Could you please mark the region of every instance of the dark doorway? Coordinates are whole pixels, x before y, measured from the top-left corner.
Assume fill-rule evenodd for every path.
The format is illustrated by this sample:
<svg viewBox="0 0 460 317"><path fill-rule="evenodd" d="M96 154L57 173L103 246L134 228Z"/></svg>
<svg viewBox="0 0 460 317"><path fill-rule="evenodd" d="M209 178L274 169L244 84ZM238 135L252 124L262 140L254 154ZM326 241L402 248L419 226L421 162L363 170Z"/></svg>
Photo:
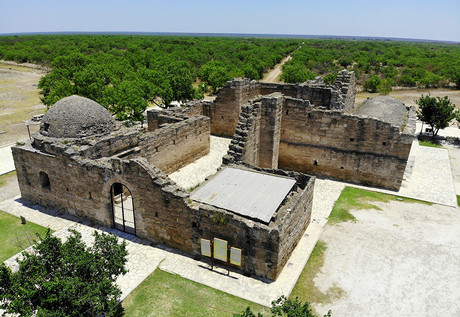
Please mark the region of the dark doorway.
<svg viewBox="0 0 460 317"><path fill-rule="evenodd" d="M114 227L119 230L132 234L136 234L135 224L134 209L133 198L131 192L127 187L120 183L114 183L111 188L111 193L112 207Z"/></svg>

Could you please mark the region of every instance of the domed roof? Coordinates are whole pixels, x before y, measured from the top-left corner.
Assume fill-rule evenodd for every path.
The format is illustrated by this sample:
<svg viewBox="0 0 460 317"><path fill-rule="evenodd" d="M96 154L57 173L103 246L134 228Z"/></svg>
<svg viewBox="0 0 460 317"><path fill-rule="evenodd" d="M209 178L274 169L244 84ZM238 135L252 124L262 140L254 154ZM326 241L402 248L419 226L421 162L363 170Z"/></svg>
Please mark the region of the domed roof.
<svg viewBox="0 0 460 317"><path fill-rule="evenodd" d="M46 136L58 138L78 138L98 134L107 134L115 128L115 122L108 110L93 100L75 95L73 95L62 99L55 103L44 115L40 125L40 133Z"/></svg>
<svg viewBox="0 0 460 317"><path fill-rule="evenodd" d="M353 114L364 117L371 117L376 118L382 121L387 122L400 127L404 124L408 111L408 110L403 102L395 98L388 96L378 96L373 98L367 99L357 110L353 112Z"/></svg>

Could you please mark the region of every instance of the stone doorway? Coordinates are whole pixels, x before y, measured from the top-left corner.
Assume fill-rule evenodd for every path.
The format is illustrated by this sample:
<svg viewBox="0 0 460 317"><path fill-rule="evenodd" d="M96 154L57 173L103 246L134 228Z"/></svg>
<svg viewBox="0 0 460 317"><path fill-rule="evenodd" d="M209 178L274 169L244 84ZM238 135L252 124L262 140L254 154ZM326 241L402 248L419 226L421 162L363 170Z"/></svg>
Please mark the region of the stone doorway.
<svg viewBox="0 0 460 317"><path fill-rule="evenodd" d="M114 183L111 187L111 196L114 228L131 234L136 234L133 198L131 192L126 186L120 183Z"/></svg>

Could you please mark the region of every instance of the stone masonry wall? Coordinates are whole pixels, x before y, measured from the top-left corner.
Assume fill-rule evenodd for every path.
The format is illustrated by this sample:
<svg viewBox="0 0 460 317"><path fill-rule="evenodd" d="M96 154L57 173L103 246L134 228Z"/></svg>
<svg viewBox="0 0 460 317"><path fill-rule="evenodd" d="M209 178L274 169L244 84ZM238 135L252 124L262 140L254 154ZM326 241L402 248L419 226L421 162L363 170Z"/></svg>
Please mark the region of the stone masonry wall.
<svg viewBox="0 0 460 317"><path fill-rule="evenodd" d="M310 105L308 100L295 99L286 97L283 104L280 137L278 166L282 169L294 170L315 175L319 175L347 181L398 190L401 184L411 146L415 125L415 109L410 109L408 115L407 122L402 132L400 128L373 118L363 118L344 113L342 111L318 109ZM259 121L261 120L260 105L273 96L264 96L243 107L240 121L229 150L223 161L227 164L235 162L243 162L259 167L261 149L260 136L256 139L257 132L262 135Z"/></svg>
<svg viewBox="0 0 460 317"><path fill-rule="evenodd" d="M233 136L235 130L237 125L241 106L260 95L267 95L278 92L288 97L307 100L316 107L323 107L327 109L334 109L343 110L347 112L353 108L356 91L354 73L343 70L338 75L336 83L332 86L326 85L321 81L315 80L308 83L298 84L280 84L259 82L247 79L237 79L230 81L221 89L213 103L209 104L211 111L211 133L216 135L229 136Z"/></svg>
<svg viewBox="0 0 460 317"><path fill-rule="evenodd" d="M181 250L198 257L200 253L199 238L226 238L230 245L243 249L243 265L241 269L246 274L276 279L294 246L286 246L291 242L293 233L289 228L297 228L298 221L305 221L310 216L305 214L305 206L310 207L314 180L300 173L286 172L290 176L295 175L297 180L296 189L288 195L278 213L282 223L278 220L267 225L249 220L224 210L207 205L191 202L188 193L181 190L159 169L150 165L143 157L126 160L115 158L106 158L95 160L84 159L78 156L50 155L33 148L29 142L22 146L13 148L13 152L22 198L31 202L62 212L76 215L106 226L113 227L110 190L113 183L123 183L132 193L137 236ZM49 178L49 186L43 187L40 178L40 173L46 173Z"/></svg>
<svg viewBox="0 0 460 317"><path fill-rule="evenodd" d="M399 128L388 123L371 118L362 118L336 111L322 110L303 107L299 103L287 102L283 113L279 162L280 168L291 169L308 173L330 177L358 183L399 190L410 150L413 136L412 126L414 126L415 118L414 112L409 114L410 123L406 124L406 130L401 132Z"/></svg>
<svg viewBox="0 0 460 317"><path fill-rule="evenodd" d="M149 163L159 168L164 172L169 174L191 163L197 159L209 153L210 147L210 121L208 117L201 116L197 116L172 124L163 125L160 129L144 134L139 143L140 152L135 156L140 156L146 158Z"/></svg>
<svg viewBox="0 0 460 317"><path fill-rule="evenodd" d="M282 112L282 108L285 97L279 93L275 93L270 95L273 98L262 98L259 123L260 127L259 136L259 158L257 166L265 168L276 169L278 166L279 149Z"/></svg>

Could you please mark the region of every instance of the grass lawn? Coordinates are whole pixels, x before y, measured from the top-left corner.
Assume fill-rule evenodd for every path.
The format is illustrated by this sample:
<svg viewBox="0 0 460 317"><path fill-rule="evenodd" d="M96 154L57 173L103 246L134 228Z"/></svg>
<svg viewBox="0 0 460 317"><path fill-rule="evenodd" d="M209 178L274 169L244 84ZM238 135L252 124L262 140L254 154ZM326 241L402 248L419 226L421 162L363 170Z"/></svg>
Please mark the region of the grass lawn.
<svg viewBox="0 0 460 317"><path fill-rule="evenodd" d="M165 272L157 268L154 272L143 281L135 290L125 298L122 304L125 310L125 316L129 317L134 316L231 316L235 313L240 313L250 306L252 311L257 314L259 312L267 315L270 310L268 308L209 287L189 280L176 275Z"/></svg>
<svg viewBox="0 0 460 317"><path fill-rule="evenodd" d="M457 203L460 208L460 195L457 195Z"/></svg>
<svg viewBox="0 0 460 317"><path fill-rule="evenodd" d="M24 249L33 244L33 240L37 239L36 233L38 233L43 237L48 229L46 228L30 222L24 225L21 222L20 218L14 216L0 210L0 262L2 262L14 255L20 252Z"/></svg>
<svg viewBox="0 0 460 317"><path fill-rule="evenodd" d="M0 187L1 187L7 184L8 181L17 177L16 175L16 171L11 171L11 172L1 175L0 176Z"/></svg>
<svg viewBox="0 0 460 317"><path fill-rule="evenodd" d="M391 195L382 193L374 192L352 187L346 187L342 192L340 196L335 203L330 215L328 218L328 224L331 225L342 222L349 221L355 221L355 218L349 211L353 209L373 209L382 210L378 207L370 202L377 201L387 202L391 200L397 200L412 203L419 203L431 205L431 203L413 199Z"/></svg>
<svg viewBox="0 0 460 317"><path fill-rule="evenodd" d="M419 145L422 146L433 147L438 148L442 148L444 147L440 144L430 141L423 140L419 140Z"/></svg>

